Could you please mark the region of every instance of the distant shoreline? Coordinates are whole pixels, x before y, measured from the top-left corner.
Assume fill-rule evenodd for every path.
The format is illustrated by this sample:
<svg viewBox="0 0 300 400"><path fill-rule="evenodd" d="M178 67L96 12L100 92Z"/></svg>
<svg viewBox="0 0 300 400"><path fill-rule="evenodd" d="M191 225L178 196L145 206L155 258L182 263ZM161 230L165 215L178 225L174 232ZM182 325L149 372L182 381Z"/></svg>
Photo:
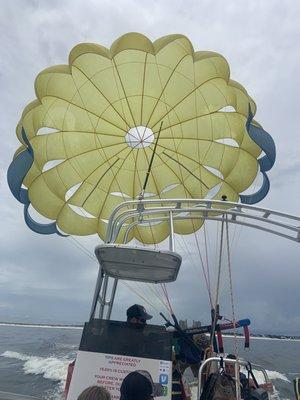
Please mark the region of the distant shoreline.
<svg viewBox="0 0 300 400"><path fill-rule="evenodd" d="M31 328L37 328L60 329L69 329L82 330L84 325L74 324L63 324L31 323L9 322L4 321L0 322L0 326L22 327ZM253 339L270 340L283 340L296 341L300 341L300 336L288 335L263 334L252 334L249 336ZM233 332L226 333L222 332L223 336L233 338L234 336ZM243 334L237 334L237 338L244 338Z"/></svg>
<svg viewBox="0 0 300 400"><path fill-rule="evenodd" d="M251 339L266 340L275 340L296 341L300 341L300 337L299 336L279 335L267 335L257 334L254 334L250 335ZM226 333L224 334L222 333L223 336L226 337L234 338L234 334L230 333ZM237 336L238 339L244 339L244 336L239 334Z"/></svg>
<svg viewBox="0 0 300 400"><path fill-rule="evenodd" d="M83 325L79 325L73 324L75 325L69 324L71 325L65 324L51 324L41 323L37 324L33 323L26 323L8 322L0 322L0 326L10 326L32 328L43 328L62 329L75 329L79 330L79 329L83 330Z"/></svg>

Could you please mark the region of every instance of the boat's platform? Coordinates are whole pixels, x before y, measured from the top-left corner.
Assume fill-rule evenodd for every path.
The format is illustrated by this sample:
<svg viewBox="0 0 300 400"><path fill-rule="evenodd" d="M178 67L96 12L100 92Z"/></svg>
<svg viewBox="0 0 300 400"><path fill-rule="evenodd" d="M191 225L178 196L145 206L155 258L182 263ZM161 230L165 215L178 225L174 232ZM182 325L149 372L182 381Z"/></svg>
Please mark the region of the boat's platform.
<svg viewBox="0 0 300 400"><path fill-rule="evenodd" d="M42 400L36 397L24 395L12 393L8 392L0 391L0 400Z"/></svg>

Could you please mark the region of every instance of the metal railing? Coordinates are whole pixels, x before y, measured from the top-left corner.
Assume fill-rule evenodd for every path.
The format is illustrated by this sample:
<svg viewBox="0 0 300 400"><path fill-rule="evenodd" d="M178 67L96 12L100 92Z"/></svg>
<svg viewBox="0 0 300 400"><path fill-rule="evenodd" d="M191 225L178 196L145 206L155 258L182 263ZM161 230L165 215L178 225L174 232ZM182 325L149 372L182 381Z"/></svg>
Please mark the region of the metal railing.
<svg viewBox="0 0 300 400"><path fill-rule="evenodd" d="M296 242L300 242L300 217L264 208L233 202L217 200L197 199L140 199L122 203L114 209L108 221L106 243L128 243L130 233L136 226L164 222L168 222L169 226L169 249L174 252L174 238L176 231L176 227L173 222L187 220L199 220L224 221L225 216L226 222L256 229L276 235ZM100 267L90 318L95 316L96 308L98 303L100 304L99 317L104 318L104 310L107 306L107 311L106 318L110 318L113 306L118 280L114 278L114 280L110 295L110 300L107 300L107 293L109 277L103 275ZM122 238L119 236L122 229Z"/></svg>
<svg viewBox="0 0 300 400"><path fill-rule="evenodd" d="M213 362L224 363L230 363L235 365L236 367L236 374L239 373L239 366L243 366L247 367L250 363L248 361L232 359L223 357L213 357L206 359L201 365L198 374L198 385L197 400L199 400L203 389L203 372L205 368L206 367ZM252 369L262 372L265 380L265 383L269 383L270 381L266 371L263 367L257 364L251 364ZM240 391L238 386L238 382L236 380L236 398L239 399L241 398Z"/></svg>
<svg viewBox="0 0 300 400"><path fill-rule="evenodd" d="M124 242L128 241L128 236L132 228L142 223L145 224L157 223L165 221L169 221L170 225L170 236L174 234L173 227L173 222L180 220L193 220L195 219L221 221L226 214L228 223L238 224L268 232L300 243L300 217L264 208L232 202L214 200L192 199L157 199L155 200L138 200L125 202L116 207L109 218L107 231L106 242L109 243L116 242L122 228L126 230L124 238Z"/></svg>

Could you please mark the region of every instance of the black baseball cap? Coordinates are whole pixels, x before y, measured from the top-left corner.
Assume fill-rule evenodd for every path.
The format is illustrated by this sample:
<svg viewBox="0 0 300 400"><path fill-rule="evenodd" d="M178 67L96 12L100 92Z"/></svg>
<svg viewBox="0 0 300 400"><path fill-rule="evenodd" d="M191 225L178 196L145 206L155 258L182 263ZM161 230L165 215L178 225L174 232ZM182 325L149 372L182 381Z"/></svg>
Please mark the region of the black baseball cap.
<svg viewBox="0 0 300 400"><path fill-rule="evenodd" d="M151 382L152 388L152 393L153 397L157 397L164 396L163 392L163 388L162 384L154 382L151 375L148 371L144 370L138 370L134 372L137 372L145 377Z"/></svg>
<svg viewBox="0 0 300 400"><path fill-rule="evenodd" d="M126 314L127 314L127 318L138 318L146 320L148 320L152 318L152 315L149 315L146 311L144 307L141 305L135 304L128 308Z"/></svg>
<svg viewBox="0 0 300 400"><path fill-rule="evenodd" d="M235 355L233 354L228 354L226 357L226 358L236 360L237 359Z"/></svg>
<svg viewBox="0 0 300 400"><path fill-rule="evenodd" d="M147 400L153 396L153 390L152 385L148 378L141 374L135 371L128 374L124 379L121 385L120 390L121 395L120 400Z"/></svg>

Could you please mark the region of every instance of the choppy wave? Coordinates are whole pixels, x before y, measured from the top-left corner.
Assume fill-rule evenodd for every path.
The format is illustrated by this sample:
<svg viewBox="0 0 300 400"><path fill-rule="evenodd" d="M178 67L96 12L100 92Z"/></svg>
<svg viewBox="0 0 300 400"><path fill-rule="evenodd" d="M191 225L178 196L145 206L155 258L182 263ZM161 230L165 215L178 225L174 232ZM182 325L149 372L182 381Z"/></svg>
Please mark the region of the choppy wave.
<svg viewBox="0 0 300 400"><path fill-rule="evenodd" d="M277 371L272 371L266 370L267 373L270 379L273 380L279 379L285 381L289 383L291 383L291 382L286 375L283 374Z"/></svg>
<svg viewBox="0 0 300 400"><path fill-rule="evenodd" d="M266 370L268 376L270 380L281 380L286 382L291 383L287 376L277 371L274 371ZM258 382L258 383L262 383L265 381L263 373L261 371L253 370L255 376Z"/></svg>
<svg viewBox="0 0 300 400"><path fill-rule="evenodd" d="M63 388L67 374L68 365L70 361L69 359L60 359L52 356L48 357L44 357L32 356L27 355L13 351L6 351L0 355L6 358L17 359L21 361L24 361L23 368L25 374L42 375L46 379L52 380L60 383Z"/></svg>

